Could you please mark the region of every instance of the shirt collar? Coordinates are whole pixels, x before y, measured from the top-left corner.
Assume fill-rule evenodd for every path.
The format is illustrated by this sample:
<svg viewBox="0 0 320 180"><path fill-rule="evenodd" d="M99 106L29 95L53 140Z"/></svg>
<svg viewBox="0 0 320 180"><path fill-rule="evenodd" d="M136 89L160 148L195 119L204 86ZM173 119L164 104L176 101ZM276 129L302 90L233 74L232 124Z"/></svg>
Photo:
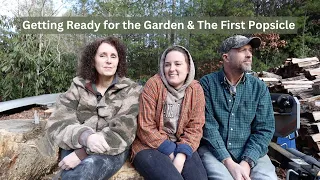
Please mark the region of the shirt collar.
<svg viewBox="0 0 320 180"><path fill-rule="evenodd" d="M89 82L85 85L85 87L95 94L97 95L101 94L97 91L96 85L95 83ZM113 86L119 82L119 77L116 73L110 85L107 90L108 90L113 87Z"/></svg>
<svg viewBox="0 0 320 180"><path fill-rule="evenodd" d="M113 81L112 81L110 86L108 87L110 87L118 83L119 81L119 77L116 73L115 76L113 79Z"/></svg>
<svg viewBox="0 0 320 180"><path fill-rule="evenodd" d="M243 73L238 81L235 85L232 85L232 84L226 76L224 76L224 80L226 84L227 83L231 86L235 86L235 87L241 82L243 82L244 74L246 73Z"/></svg>
<svg viewBox="0 0 320 180"><path fill-rule="evenodd" d="M225 75L223 67L218 73L218 78L220 83L222 84L229 85L229 84ZM240 82L243 83L246 81L248 74L246 73L244 73L241 79L237 84L237 86Z"/></svg>

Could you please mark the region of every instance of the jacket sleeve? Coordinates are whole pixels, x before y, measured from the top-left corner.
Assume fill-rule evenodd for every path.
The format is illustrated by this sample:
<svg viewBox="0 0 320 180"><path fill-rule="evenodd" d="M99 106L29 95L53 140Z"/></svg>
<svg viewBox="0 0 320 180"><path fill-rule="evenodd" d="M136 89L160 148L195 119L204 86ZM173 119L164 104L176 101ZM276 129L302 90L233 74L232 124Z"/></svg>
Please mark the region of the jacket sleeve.
<svg viewBox="0 0 320 180"><path fill-rule="evenodd" d="M221 161L229 157L231 157L228 151L227 150L222 137L221 136L219 132L219 124L215 118L214 119L213 108L213 100L211 96L210 84L214 84L213 83L209 81L207 75L200 80L200 82L204 91L205 99L206 103L205 108L205 124L203 130L203 138L208 148L216 158L220 161Z"/></svg>
<svg viewBox="0 0 320 180"><path fill-rule="evenodd" d="M205 99L203 90L199 83L197 83L193 89L193 93L191 97L191 104L192 109L190 115L191 113L191 115L188 122L185 126L184 129L183 134L180 138L180 140L177 144L176 153L182 152L183 153L187 155L187 157L191 157L193 152L195 152L199 146L199 144L203 134L203 126L205 122Z"/></svg>
<svg viewBox="0 0 320 180"><path fill-rule="evenodd" d="M137 126L137 117L139 110L139 96L141 92L141 86L135 83L127 90L127 95L124 99L118 100L123 102L120 108L109 122L108 120L109 126L104 128L96 134L100 134L104 136L111 149L103 154L116 155L121 153L130 147L135 138L136 134Z"/></svg>
<svg viewBox="0 0 320 180"><path fill-rule="evenodd" d="M256 163L259 158L263 156L267 153L269 144L273 136L275 128L275 122L273 112L272 104L270 94L267 87L265 85L265 87L260 97L260 98L256 112L255 118L252 123L251 130L251 134L246 144L246 146L243 154L242 157L246 156L250 158Z"/></svg>
<svg viewBox="0 0 320 180"><path fill-rule="evenodd" d="M69 150L70 149L77 149L83 146L79 143L79 138L82 133L87 130L94 131L91 128L86 126L79 123L76 112L79 102L80 97L78 89L76 85L72 83L69 89L64 93L60 95L56 103L55 109L51 116L50 116L46 126L47 128L47 135L50 141L59 146L60 148Z"/></svg>
<svg viewBox="0 0 320 180"><path fill-rule="evenodd" d="M169 141L165 132L159 131L159 123L156 116L157 109L162 107L157 107L158 103L158 98L159 91L156 84L157 82L152 78L146 83L140 98L138 121L138 128L137 135L141 142L154 149L158 149L161 152L167 155L171 154L175 148L175 143Z"/></svg>

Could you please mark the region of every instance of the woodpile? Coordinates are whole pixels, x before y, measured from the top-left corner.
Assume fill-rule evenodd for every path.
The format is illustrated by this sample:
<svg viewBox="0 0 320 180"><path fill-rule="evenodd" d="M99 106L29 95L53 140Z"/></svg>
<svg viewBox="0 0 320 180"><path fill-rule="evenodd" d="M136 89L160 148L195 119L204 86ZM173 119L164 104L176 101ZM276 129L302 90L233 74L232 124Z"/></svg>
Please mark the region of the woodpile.
<svg viewBox="0 0 320 180"><path fill-rule="evenodd" d="M268 86L271 93L284 93L289 94L298 98L300 102L301 108L300 117L300 125L299 136L296 140L297 148L302 152L313 156L319 159L320 155L320 63L318 57L313 57L309 58L304 58L300 59L296 58L289 58L279 67L271 69L267 72L262 72L258 74L259 78L265 82Z"/></svg>

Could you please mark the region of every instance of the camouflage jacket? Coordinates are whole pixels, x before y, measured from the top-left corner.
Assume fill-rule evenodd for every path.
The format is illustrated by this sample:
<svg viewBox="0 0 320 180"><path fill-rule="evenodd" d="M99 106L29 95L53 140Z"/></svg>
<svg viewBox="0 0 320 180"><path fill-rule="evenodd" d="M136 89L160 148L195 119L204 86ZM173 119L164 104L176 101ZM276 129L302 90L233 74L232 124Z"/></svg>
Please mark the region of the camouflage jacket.
<svg viewBox="0 0 320 180"><path fill-rule="evenodd" d="M104 154L115 155L121 153L129 148L135 138L137 126L138 102L139 97L142 87L128 78L119 78L115 85L108 89L99 102L98 101L89 81L78 77L75 77L68 91L60 95L56 103L56 109L50 117L47 124L47 135L50 141L63 149L76 149L83 148L83 143L79 143L79 139L82 133L89 130L94 133L102 134L111 148L112 149Z"/></svg>

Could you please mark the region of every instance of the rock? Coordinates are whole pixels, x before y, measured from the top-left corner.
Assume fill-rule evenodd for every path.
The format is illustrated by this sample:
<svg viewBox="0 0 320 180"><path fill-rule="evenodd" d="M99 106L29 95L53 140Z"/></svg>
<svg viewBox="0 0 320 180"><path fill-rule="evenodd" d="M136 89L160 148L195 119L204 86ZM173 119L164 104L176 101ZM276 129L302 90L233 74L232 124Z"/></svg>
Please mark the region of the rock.
<svg viewBox="0 0 320 180"><path fill-rule="evenodd" d="M7 180L7 179L14 180L20 180L41 179L39 178L46 174L49 174L56 165L58 156L57 149L51 149L49 144L43 135L45 125L45 121L40 121L40 124L36 125L34 124L32 119L24 120L26 119L21 119L17 120L4 120L0 121L0 179Z"/></svg>

